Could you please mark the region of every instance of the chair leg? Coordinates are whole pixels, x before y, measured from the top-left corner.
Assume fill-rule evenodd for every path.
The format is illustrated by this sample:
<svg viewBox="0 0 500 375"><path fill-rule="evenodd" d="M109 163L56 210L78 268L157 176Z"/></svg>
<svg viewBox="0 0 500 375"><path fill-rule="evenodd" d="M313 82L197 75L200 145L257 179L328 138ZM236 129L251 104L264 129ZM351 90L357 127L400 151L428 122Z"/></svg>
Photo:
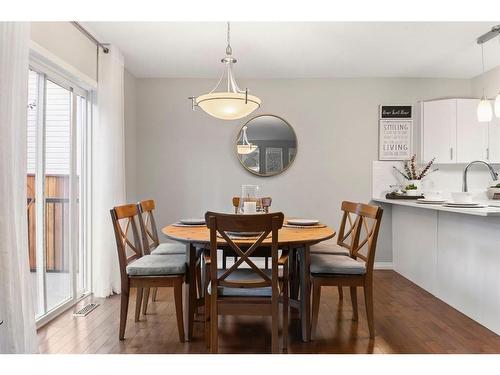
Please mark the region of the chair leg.
<svg viewBox="0 0 500 375"><path fill-rule="evenodd" d="M204 308L205 314L204 318L205 320L205 339L206 347L210 349L211 338L210 340L211 335L210 334L211 330L210 319L211 310L210 305L210 296L208 292L208 285L210 278L210 273L208 265L207 267L206 265L205 274L204 300L205 304Z"/></svg>
<svg viewBox="0 0 500 375"><path fill-rule="evenodd" d="M364 291L366 310L367 317L369 330L370 334L370 338L373 339L375 336L374 324L373 303L373 294L372 285L370 284L364 286Z"/></svg>
<svg viewBox="0 0 500 375"><path fill-rule="evenodd" d="M272 324L272 352L273 354L277 354L279 351L279 295L273 292L272 300L271 302Z"/></svg>
<svg viewBox="0 0 500 375"><path fill-rule="evenodd" d="M128 312L129 298L129 289L125 290L122 290L121 295L121 303L120 318L119 339L120 340L124 340L124 336L126 327L127 316Z"/></svg>
<svg viewBox="0 0 500 375"><path fill-rule="evenodd" d="M342 286L339 285L338 288L339 299L342 300L343 298L343 291Z"/></svg>
<svg viewBox="0 0 500 375"><path fill-rule="evenodd" d="M289 273L288 266L286 263L283 269L284 273L283 288L283 325L282 329L283 341L283 352L287 352L288 341L289 323L289 288L288 271Z"/></svg>
<svg viewBox="0 0 500 375"><path fill-rule="evenodd" d="M175 305L177 322L179 339L181 343L185 342L184 325L183 318L182 295L182 286L183 282L180 280L174 284L174 301Z"/></svg>
<svg viewBox="0 0 500 375"><path fill-rule="evenodd" d="M352 304L353 313L352 320L354 321L358 321L358 313L357 294L357 287L353 286L355 287L350 287L351 302Z"/></svg>
<svg viewBox="0 0 500 375"><path fill-rule="evenodd" d="M156 287L152 289L152 301L155 302L157 301L157 296L158 288Z"/></svg>
<svg viewBox="0 0 500 375"><path fill-rule="evenodd" d="M201 267L201 261L198 261L198 262L196 266L196 278L197 290L198 298L202 298L203 294L202 280L201 273L202 272Z"/></svg>
<svg viewBox="0 0 500 375"><path fill-rule="evenodd" d="M144 288L143 300L142 311L143 315L146 315L147 313L148 304L149 302L150 288Z"/></svg>
<svg viewBox="0 0 500 375"><path fill-rule="evenodd" d="M210 338L210 345L211 353L216 354L218 353L218 308L216 296L212 290L210 306L211 311L210 316L210 325L211 329Z"/></svg>
<svg viewBox="0 0 500 375"><path fill-rule="evenodd" d="M142 300L143 294L143 288L137 288L136 302L135 317L135 322L139 322L140 318L140 313Z"/></svg>
<svg viewBox="0 0 500 375"><path fill-rule="evenodd" d="M321 285L316 282L313 281L312 296L312 308L311 331L311 340L314 340L316 337L316 333L319 315L319 310L321 295Z"/></svg>

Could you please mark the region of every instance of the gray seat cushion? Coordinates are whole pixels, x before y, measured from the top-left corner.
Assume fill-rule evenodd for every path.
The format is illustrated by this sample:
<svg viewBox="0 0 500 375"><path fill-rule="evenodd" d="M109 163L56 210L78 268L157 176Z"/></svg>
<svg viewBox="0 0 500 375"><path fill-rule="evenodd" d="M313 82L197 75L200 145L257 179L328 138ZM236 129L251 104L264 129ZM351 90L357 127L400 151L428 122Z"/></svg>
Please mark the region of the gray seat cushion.
<svg viewBox="0 0 500 375"><path fill-rule="evenodd" d="M272 287L250 288L236 288L219 286L218 289L218 296L259 297L272 297ZM237 269L229 275L226 279L227 281L231 281L252 280L259 281L263 279L258 275L251 269ZM271 270L261 270L265 273L271 277ZM219 276L223 274L226 270L218 270L218 274ZM211 283L209 283L208 289L208 293L211 294Z"/></svg>
<svg viewBox="0 0 500 375"><path fill-rule="evenodd" d="M186 253L186 245L181 243L160 243L155 249L151 251L151 255L164 255L181 254L185 255ZM196 248L196 256L199 257L203 250L202 248Z"/></svg>
<svg viewBox="0 0 500 375"><path fill-rule="evenodd" d="M179 254L172 254L170 255L160 256L150 255L146 255L134 261L127 266L126 271L129 276L177 275L181 275L185 273L186 269L186 259L185 255Z"/></svg>
<svg viewBox="0 0 500 375"><path fill-rule="evenodd" d="M153 255L158 255L179 254L185 254L186 252L186 245L181 243L160 243L155 249L151 251L152 256Z"/></svg>
<svg viewBox="0 0 500 375"><path fill-rule="evenodd" d="M310 247L311 254L328 254L345 255L349 256L349 250L343 247L339 246L336 242L337 241L325 241Z"/></svg>
<svg viewBox="0 0 500 375"><path fill-rule="evenodd" d="M316 274L353 275L362 275L366 273L365 263L344 255L320 254L311 254L311 273Z"/></svg>

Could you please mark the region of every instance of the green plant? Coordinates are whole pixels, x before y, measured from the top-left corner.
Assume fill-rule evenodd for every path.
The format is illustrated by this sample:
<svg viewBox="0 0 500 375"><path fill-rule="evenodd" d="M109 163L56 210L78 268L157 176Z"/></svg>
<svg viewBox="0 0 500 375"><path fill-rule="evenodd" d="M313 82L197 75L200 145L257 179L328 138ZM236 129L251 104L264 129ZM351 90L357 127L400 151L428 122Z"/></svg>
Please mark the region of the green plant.
<svg viewBox="0 0 500 375"><path fill-rule="evenodd" d="M490 186L490 188L500 188L500 183L493 186Z"/></svg>
<svg viewBox="0 0 500 375"><path fill-rule="evenodd" d="M404 172L395 166L392 167L407 180L421 180L427 175L438 170L437 168L431 170L432 165L434 164L435 158L428 162L424 167L419 169L416 164L416 154L413 154L411 158L403 162L403 168Z"/></svg>
<svg viewBox="0 0 500 375"><path fill-rule="evenodd" d="M417 190L417 186L413 184L410 184L406 186L405 189L406 190Z"/></svg>

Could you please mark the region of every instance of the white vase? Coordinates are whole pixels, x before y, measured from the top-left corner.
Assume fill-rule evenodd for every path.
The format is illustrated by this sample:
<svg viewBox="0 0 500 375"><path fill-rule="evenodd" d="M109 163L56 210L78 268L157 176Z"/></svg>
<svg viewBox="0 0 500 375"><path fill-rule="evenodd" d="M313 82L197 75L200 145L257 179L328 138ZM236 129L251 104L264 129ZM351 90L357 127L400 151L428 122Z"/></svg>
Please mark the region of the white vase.
<svg viewBox="0 0 500 375"><path fill-rule="evenodd" d="M417 186L415 187L418 189L406 190L407 195L416 196L421 195L422 193L422 189L421 180L409 180L406 182L406 186L411 185Z"/></svg>

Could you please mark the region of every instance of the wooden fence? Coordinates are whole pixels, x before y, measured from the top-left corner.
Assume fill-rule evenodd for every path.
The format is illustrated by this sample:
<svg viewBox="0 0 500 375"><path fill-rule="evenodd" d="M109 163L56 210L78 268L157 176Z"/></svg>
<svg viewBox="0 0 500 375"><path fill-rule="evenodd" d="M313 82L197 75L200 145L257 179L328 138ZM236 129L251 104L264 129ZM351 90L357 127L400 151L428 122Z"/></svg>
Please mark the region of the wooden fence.
<svg viewBox="0 0 500 375"><path fill-rule="evenodd" d="M46 272L69 272L69 176L63 175L46 176L45 185L45 246ZM27 203L28 225L28 242L30 267L32 271L36 271L36 224L35 175L27 175L27 182L28 186Z"/></svg>

